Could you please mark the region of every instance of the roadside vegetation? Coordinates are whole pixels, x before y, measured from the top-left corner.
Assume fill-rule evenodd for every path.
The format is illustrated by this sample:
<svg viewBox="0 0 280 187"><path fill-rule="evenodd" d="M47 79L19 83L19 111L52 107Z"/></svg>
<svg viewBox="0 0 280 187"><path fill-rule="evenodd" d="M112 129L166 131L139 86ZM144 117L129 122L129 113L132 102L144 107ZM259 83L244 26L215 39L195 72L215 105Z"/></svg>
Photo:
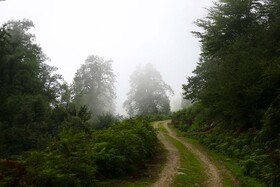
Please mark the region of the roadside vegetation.
<svg viewBox="0 0 280 187"><path fill-rule="evenodd" d="M203 30L194 33L201 43L202 52L197 66L187 83L183 85L185 105L193 102L191 106L170 115L170 103L169 96L173 94L171 87L163 81L160 73L150 64L137 68L130 77L130 87L124 107L131 119L126 119L122 116L115 115L115 104L116 92L115 87L116 77L112 68L112 61L96 55L89 55L78 70L71 84L65 82L62 76L56 73L57 68L47 64L50 60L36 41L35 35L30 32L34 26L31 20L19 20L9 21L0 27L0 186L89 186L104 185L108 182L125 178L138 176L139 171L148 171L148 166L157 157L159 144L155 131L149 122L166 119L171 116L173 126L181 131L186 135L219 154L213 154L214 160L222 159L227 167L239 178L242 185L250 187L257 186L280 187L280 181L280 26L280 0L219 0L208 12L208 16L195 22ZM179 172L193 172L193 175L180 175L173 181L177 186L196 183L198 176L201 181L202 170L196 158L179 142L166 134L165 128L159 128L181 152L182 167ZM154 178L148 179L145 177L134 184L144 185L151 182Z"/></svg>
<svg viewBox="0 0 280 187"><path fill-rule="evenodd" d="M279 127L280 111L280 97L279 93L280 85L279 52L280 40L279 36L280 4L277 0L264 1L260 0L246 0L242 1L230 0L219 0L213 7L209 9L207 17L198 20L197 24L203 31L193 33L200 39L202 52L200 60L194 72L194 76L188 77L188 83L183 86L185 99L193 102L192 106L172 114L172 124L211 149L225 155L230 159L238 162L239 168L227 162L225 163L237 173L254 178L266 186L280 186L280 131ZM258 186L254 183L248 185L249 179L244 178L242 182L248 186Z"/></svg>
<svg viewBox="0 0 280 187"><path fill-rule="evenodd" d="M52 141L46 149L41 151L29 151L16 160L1 160L1 186L9 186L13 184L25 186L31 185L40 186L77 186L75 185L89 186L93 185L102 180L116 178L136 174L142 169L146 167L145 164L152 160L156 153L158 144L155 131L151 125L146 121L142 119L137 119L133 120L127 120L114 124L106 130L98 131L91 131L81 130L77 131L70 128L62 131L56 140Z"/></svg>
<svg viewBox="0 0 280 187"><path fill-rule="evenodd" d="M265 152L265 142L262 142L258 139L261 132L242 132L237 134L234 130L230 130L220 123L212 126L204 121L203 108L199 108L198 104L195 104L187 109L174 113L172 117L172 123L174 127L180 130L184 136L198 140L199 143L216 152L216 153L211 154L215 160L222 160L226 167L240 180L241 184L249 187L254 186L274 186L269 184L269 180L273 184L278 174L277 164L278 160L274 159L279 155L275 155Z"/></svg>
<svg viewBox="0 0 280 187"><path fill-rule="evenodd" d="M111 187L116 185L124 187L146 187L151 185L157 181L155 180L158 180L160 174L165 165L168 153L165 147L159 142L156 151L154 158L149 161L145 164L145 167L141 168L134 174L126 175L126 176L114 179L109 179L97 182L97 186Z"/></svg>

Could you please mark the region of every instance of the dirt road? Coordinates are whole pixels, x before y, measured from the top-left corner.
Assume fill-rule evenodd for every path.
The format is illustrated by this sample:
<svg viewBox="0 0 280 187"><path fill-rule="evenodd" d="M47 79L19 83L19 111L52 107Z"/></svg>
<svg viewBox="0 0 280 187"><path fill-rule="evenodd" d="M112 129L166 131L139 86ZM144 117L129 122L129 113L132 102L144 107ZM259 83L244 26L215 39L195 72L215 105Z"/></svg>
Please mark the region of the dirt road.
<svg viewBox="0 0 280 187"><path fill-rule="evenodd" d="M167 157L167 162L165 166L160 175L160 177L157 182L153 184L152 187L167 187L171 186L172 181L178 172L177 170L180 166L180 156L178 151L174 145L170 142L167 139L161 132L159 132L158 137L160 141L161 141L168 151L169 153ZM166 121L163 125L165 129L167 129L169 136L179 141L197 157L201 161L204 166L206 170L207 180L205 186L208 187L223 187L222 180L218 169L211 161L206 154L205 154L199 150L194 146L176 135L168 126L168 121ZM157 128L159 123L155 123L155 128Z"/></svg>
<svg viewBox="0 0 280 187"><path fill-rule="evenodd" d="M171 186L172 181L175 176L177 173L177 169L180 165L180 157L179 152L175 146L170 142L167 139L163 134L164 133L159 132L158 137L160 141L168 151L167 160L163 170L162 171L159 178L152 186L153 187L167 187ZM159 122L157 122L154 127L157 128L158 128L158 126Z"/></svg>

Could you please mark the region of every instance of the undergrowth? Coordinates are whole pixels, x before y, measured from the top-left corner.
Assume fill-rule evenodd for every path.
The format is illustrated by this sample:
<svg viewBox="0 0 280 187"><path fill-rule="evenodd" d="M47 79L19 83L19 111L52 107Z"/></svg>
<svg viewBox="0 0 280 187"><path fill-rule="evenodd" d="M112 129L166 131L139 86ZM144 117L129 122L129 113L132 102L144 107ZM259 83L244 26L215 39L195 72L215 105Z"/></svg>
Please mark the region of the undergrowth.
<svg viewBox="0 0 280 187"><path fill-rule="evenodd" d="M251 129L231 128L222 122L224 121L211 121L211 117L207 116L207 110L204 110L198 102L191 107L180 111L173 114L172 119L172 124L183 132L189 137L196 139L202 144L211 149L223 155L235 163L226 161L225 163L241 180L244 185L251 186L256 186L257 184L260 186L280 186L280 157L279 138L270 139L264 126L262 129L249 128ZM253 181L249 176L255 178Z"/></svg>

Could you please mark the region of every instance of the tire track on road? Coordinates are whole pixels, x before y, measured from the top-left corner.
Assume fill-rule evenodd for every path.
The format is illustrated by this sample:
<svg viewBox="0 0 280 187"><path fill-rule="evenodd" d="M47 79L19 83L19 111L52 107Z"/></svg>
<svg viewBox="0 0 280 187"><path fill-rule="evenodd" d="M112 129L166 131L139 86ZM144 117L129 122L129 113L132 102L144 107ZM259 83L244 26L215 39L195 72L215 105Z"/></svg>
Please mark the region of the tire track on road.
<svg viewBox="0 0 280 187"><path fill-rule="evenodd" d="M159 179L151 186L154 187L167 187L171 186L171 184L174 178L177 174L178 172L177 170L180 165L180 155L178 149L169 141L167 139L162 132L159 131L158 134L158 138L167 150L168 151L167 160L163 169L159 176ZM160 122L155 122L157 123L153 126L157 129Z"/></svg>

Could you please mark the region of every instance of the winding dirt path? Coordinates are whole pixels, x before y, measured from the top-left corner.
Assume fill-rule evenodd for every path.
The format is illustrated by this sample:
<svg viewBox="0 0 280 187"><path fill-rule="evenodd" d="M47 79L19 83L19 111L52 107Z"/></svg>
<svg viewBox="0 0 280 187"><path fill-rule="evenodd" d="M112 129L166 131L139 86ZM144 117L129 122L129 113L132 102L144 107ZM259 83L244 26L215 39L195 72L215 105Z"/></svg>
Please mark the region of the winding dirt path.
<svg viewBox="0 0 280 187"><path fill-rule="evenodd" d="M160 141L168 151L167 160L165 165L160 175L158 180L151 186L154 187L167 187L171 186L172 181L175 176L177 173L177 169L180 165L180 156L178 151L174 145L170 142L167 139L163 134L164 133L159 132L158 135L158 137ZM158 122L153 126L157 129L160 122Z"/></svg>
<svg viewBox="0 0 280 187"><path fill-rule="evenodd" d="M183 144L184 144L186 148L190 150L197 158L201 160L204 165L204 166L206 169L206 173L207 177L206 186L209 187L223 187L223 185L221 177L218 169L203 152L199 151L196 147L189 143L188 143L177 136L168 126L168 122L165 122L164 125L168 132L171 137L179 141Z"/></svg>
<svg viewBox="0 0 280 187"><path fill-rule="evenodd" d="M160 178L151 186L154 187L167 187L171 186L172 181L178 172L177 170L180 166L180 156L178 151L174 145L166 139L166 137L160 132L159 131L158 137L160 141L161 141L168 151L167 161L165 166L160 175ZM197 157L202 163L206 169L207 180L205 186L208 187L223 187L223 185L221 177L218 169L210 160L207 156L207 155L200 151L194 146L176 135L167 125L169 121L165 121L163 125L165 129L167 129L169 136L179 141ZM157 122L154 127L157 129L160 122Z"/></svg>

